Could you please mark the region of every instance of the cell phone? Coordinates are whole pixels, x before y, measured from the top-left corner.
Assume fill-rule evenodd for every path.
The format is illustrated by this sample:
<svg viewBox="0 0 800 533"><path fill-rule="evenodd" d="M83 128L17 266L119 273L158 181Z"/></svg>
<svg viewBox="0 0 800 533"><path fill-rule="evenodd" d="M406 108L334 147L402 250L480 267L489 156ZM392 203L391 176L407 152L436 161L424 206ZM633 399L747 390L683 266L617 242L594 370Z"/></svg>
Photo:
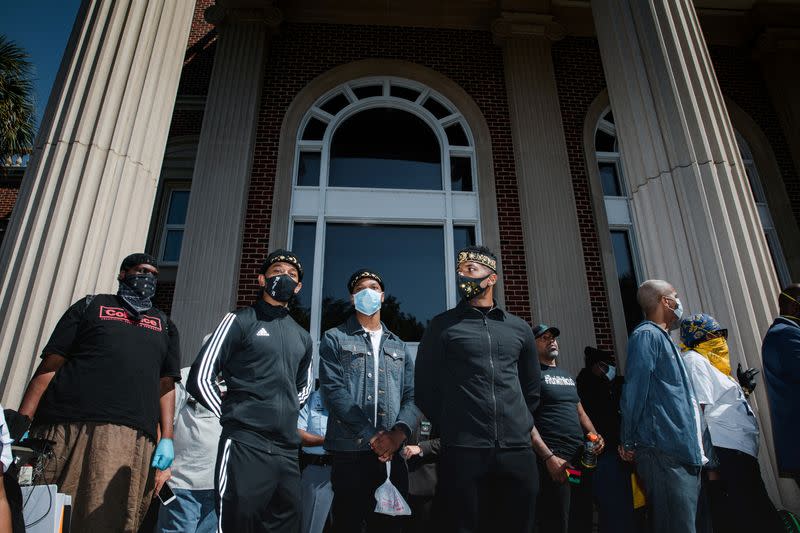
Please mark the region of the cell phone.
<svg viewBox="0 0 800 533"><path fill-rule="evenodd" d="M161 489L157 495L162 504L162 505L166 505L170 503L176 499L175 495L167 483L164 483Z"/></svg>

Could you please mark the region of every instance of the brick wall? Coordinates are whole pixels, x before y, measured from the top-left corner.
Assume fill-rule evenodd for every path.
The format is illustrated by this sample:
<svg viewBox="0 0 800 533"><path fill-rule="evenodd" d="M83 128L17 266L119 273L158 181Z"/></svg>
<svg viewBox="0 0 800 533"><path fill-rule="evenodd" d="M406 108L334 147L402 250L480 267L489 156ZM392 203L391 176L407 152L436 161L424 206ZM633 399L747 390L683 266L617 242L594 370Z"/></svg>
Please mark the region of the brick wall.
<svg viewBox="0 0 800 533"><path fill-rule="evenodd" d="M7 184L0 182L0 220L7 220L9 219L17 198L19 190L19 185Z"/></svg>
<svg viewBox="0 0 800 533"><path fill-rule="evenodd" d="M214 0L196 0L194 15L188 41L183 70L179 84L178 95L206 95L216 46L217 33L214 26L205 21L204 14L206 8L214 4Z"/></svg>
<svg viewBox="0 0 800 533"><path fill-rule="evenodd" d="M792 158L790 150L768 92L759 65L753 61L752 53L743 48L720 46L711 46L710 53L723 94L731 99L755 121L765 134L775 154L796 221L800 224L800 182Z"/></svg>
<svg viewBox="0 0 800 533"><path fill-rule="evenodd" d="M156 293L153 302L154 306L161 310L167 315L171 315L171 308L174 294L175 282L158 281Z"/></svg>
<svg viewBox="0 0 800 533"><path fill-rule="evenodd" d="M240 270L239 305L253 302L258 293L256 282L257 269L265 254L269 232L280 128L286 111L295 96L314 78L336 66L365 58L386 58L406 60L434 69L458 83L476 102L487 120L492 141L507 309L527 320L531 320L513 153L504 80L502 51L494 45L489 32L414 28L312 24L285 24L270 45L261 103L246 219Z"/></svg>
<svg viewBox="0 0 800 533"><path fill-rule="evenodd" d="M603 349L614 350L614 345L605 280L586 164L583 136L584 126L589 106L606 86L598 47L595 39L570 37L555 43L552 51L567 149L585 264L597 345Z"/></svg>

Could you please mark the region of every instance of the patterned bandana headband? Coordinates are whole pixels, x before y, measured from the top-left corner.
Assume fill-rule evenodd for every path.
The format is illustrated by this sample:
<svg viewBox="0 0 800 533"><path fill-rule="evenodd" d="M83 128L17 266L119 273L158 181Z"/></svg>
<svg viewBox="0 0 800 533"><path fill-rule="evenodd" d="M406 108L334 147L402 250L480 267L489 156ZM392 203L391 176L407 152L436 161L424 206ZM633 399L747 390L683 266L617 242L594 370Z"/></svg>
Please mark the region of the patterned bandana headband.
<svg viewBox="0 0 800 533"><path fill-rule="evenodd" d="M472 251L461 251L457 257L457 266L464 262L469 261L475 262L483 265L489 268L496 273L496 260L488 256L488 255Z"/></svg>

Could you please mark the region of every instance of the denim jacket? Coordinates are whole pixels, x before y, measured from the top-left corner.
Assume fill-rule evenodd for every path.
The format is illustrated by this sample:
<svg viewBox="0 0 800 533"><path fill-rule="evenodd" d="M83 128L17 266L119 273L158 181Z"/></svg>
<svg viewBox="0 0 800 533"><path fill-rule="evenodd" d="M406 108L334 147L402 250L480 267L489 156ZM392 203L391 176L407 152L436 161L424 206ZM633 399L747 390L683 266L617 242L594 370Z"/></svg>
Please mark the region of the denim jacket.
<svg viewBox="0 0 800 533"><path fill-rule="evenodd" d="M620 405L622 420L621 441L626 450L641 448L654 448L673 457L682 463L688 465L701 466L705 461L702 451L701 424L699 410L691 383L678 348L668 333L652 322L646 320L636 328L629 339L625 379Z"/></svg>
<svg viewBox="0 0 800 533"><path fill-rule="evenodd" d="M329 416L324 446L329 451L352 451L369 450L369 441L379 430L390 430L399 425L409 437L417 424L419 412L414 402L414 364L404 342L382 324L383 334L380 343L379 371L377 377L373 375L373 349L367 333L353 314L346 322L325 332L320 344L320 379L321 391L329 411ZM376 378L378 382L378 398L373 398ZM377 424L373 419L377 400Z"/></svg>

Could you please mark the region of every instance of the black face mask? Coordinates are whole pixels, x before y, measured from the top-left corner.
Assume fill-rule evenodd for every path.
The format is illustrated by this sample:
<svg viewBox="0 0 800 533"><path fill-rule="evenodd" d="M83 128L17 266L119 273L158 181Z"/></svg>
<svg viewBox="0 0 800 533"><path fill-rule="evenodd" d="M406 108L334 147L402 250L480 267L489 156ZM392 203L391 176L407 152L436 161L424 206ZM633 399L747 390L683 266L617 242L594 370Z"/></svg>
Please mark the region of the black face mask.
<svg viewBox="0 0 800 533"><path fill-rule="evenodd" d="M288 302L294 294L294 291L298 284L298 283L289 276L284 274L273 276L265 279L264 291L276 301L284 303Z"/></svg>
<svg viewBox="0 0 800 533"><path fill-rule="evenodd" d="M481 287L481 283L491 276L491 274L480 278L473 278L457 274L457 289L462 299L469 300L481 295L488 287Z"/></svg>
<svg viewBox="0 0 800 533"><path fill-rule="evenodd" d="M123 284L133 292L136 297L143 299L150 299L155 295L157 280L153 274L147 273L143 274L127 275L121 280Z"/></svg>

